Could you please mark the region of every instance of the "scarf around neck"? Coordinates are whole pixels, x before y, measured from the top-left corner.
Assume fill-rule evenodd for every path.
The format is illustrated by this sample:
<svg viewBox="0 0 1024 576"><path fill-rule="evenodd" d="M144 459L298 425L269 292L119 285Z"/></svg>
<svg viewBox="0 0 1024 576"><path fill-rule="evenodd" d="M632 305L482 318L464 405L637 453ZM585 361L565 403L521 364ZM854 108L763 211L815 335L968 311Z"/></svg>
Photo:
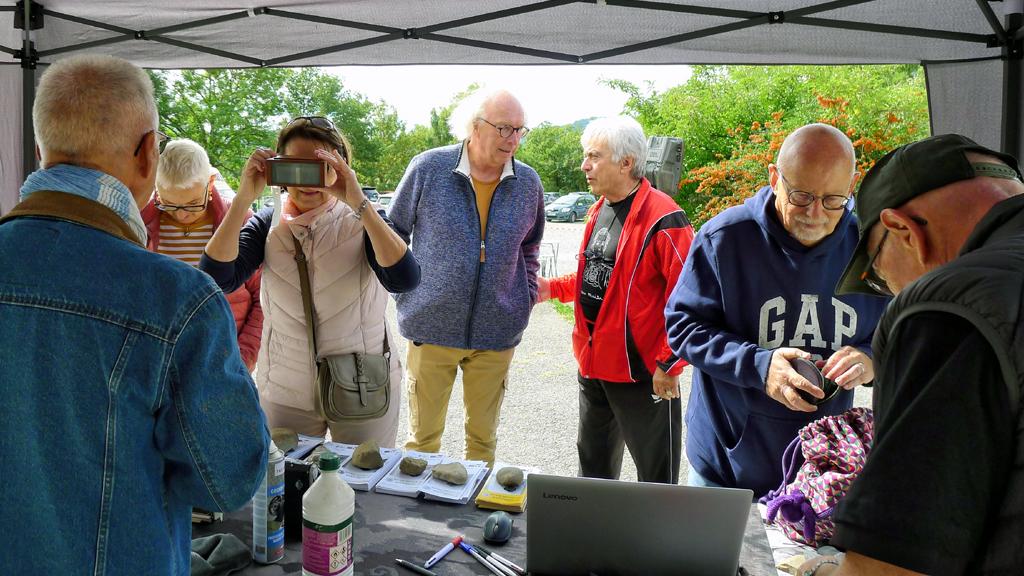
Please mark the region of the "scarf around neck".
<svg viewBox="0 0 1024 576"><path fill-rule="evenodd" d="M148 236L147 231L140 212L132 194L126 186L113 176L93 169L66 164L59 164L49 168L37 170L28 176L20 191L20 199L24 200L36 192L43 191L61 192L78 196L97 202L109 208L125 221L134 233L145 246Z"/></svg>

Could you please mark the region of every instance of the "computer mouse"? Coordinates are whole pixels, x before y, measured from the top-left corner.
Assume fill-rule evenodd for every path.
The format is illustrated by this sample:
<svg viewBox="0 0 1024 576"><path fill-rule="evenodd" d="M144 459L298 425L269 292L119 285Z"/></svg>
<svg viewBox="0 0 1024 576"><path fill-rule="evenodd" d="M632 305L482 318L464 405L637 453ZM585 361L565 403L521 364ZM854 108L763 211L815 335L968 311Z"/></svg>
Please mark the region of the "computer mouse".
<svg viewBox="0 0 1024 576"><path fill-rule="evenodd" d="M488 516L485 522L483 533L484 540L488 542L500 544L508 541L512 534L513 518L507 513L503 511L496 511Z"/></svg>

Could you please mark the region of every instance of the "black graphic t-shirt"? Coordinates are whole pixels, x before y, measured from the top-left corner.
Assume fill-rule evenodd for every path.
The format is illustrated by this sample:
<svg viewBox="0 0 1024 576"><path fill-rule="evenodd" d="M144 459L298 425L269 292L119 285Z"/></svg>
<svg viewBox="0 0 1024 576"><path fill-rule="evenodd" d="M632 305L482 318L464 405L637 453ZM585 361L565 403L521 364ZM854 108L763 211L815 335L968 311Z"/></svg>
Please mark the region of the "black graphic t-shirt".
<svg viewBox="0 0 1024 576"><path fill-rule="evenodd" d="M616 203L605 203L597 214L591 236L583 255L586 260L583 272L579 302L588 324L592 326L596 319L604 299L616 258L617 247L619 242L623 224L627 217L636 194L634 193Z"/></svg>

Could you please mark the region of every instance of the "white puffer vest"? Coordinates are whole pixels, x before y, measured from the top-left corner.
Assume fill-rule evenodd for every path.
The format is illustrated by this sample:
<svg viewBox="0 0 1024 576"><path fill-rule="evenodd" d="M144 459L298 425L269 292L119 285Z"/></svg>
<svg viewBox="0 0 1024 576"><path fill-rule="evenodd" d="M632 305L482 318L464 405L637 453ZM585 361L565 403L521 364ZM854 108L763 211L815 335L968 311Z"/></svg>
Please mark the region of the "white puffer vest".
<svg viewBox="0 0 1024 576"><path fill-rule="evenodd" d="M312 364L292 235L300 241L307 259L315 313L318 358L338 354L356 352L382 354L386 327L385 313L388 295L366 260L364 230L347 205L339 201L331 201L290 221L284 220L270 231L266 244L260 299L265 316L256 379L261 397L274 403L314 412L314 390L315 368ZM391 381L393 386L401 381L402 375L393 337L388 333L391 349Z"/></svg>

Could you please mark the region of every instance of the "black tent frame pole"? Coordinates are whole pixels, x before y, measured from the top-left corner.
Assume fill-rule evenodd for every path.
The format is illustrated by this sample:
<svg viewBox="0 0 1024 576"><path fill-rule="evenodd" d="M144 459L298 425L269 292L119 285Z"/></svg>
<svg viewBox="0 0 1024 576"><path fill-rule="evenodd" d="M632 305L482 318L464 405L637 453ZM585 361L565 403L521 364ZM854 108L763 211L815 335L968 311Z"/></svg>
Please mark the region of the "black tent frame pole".
<svg viewBox="0 0 1024 576"><path fill-rule="evenodd" d="M818 18L810 15L851 6L871 3L878 0L832 0L783 12L758 12L670 3L653 0L544 0L509 9L500 10L422 27L405 29L261 7L147 31L128 29L111 24L46 10L40 4L35 4L45 15L116 32L118 36L50 49L38 53L36 59L83 49L134 40L156 41L257 66L277 66L314 57L396 40L414 40L419 39L532 56L542 59L580 63L593 62L642 50L713 36L760 25L786 23L840 29L857 30L917 37L938 38L985 44L990 46L1005 45L1003 39L1022 36L1024 31L995 28L996 34L979 34ZM733 18L738 21L672 36L587 54L569 54L437 33L471 24L545 10L575 3L593 4L600 3L608 6ZM235 19L267 15L381 33L373 37L264 60L170 38L166 34ZM995 17L985 0L977 0L990 24Z"/></svg>
<svg viewBox="0 0 1024 576"><path fill-rule="evenodd" d="M1006 30L1003 27L998 17L994 12L990 4L990 0L976 0L979 8L994 31L1000 45L1005 45L1008 39Z"/></svg>
<svg viewBox="0 0 1024 576"><path fill-rule="evenodd" d="M37 168L35 152L34 127L32 116L35 96L35 71L38 58L31 38L33 6L32 0L22 0L22 7L23 40L20 55L22 74L22 151L23 156L22 175L24 179ZM43 14L39 13L40 27ZM37 10L42 7L38 5Z"/></svg>
<svg viewBox="0 0 1024 576"><path fill-rule="evenodd" d="M35 69L39 58L91 47L133 40L155 41L242 62L255 66L273 66L317 56L400 39L421 39L528 55L543 59L582 63L597 61L642 50L716 35L760 25L785 23L921 37L940 38L1002 47L1003 73L1002 149L1014 154L1021 154L1021 105L1024 48L1024 28L1021 14L1008 15L1004 29L987 0L975 0L995 33L989 35L817 18L810 15L860 4L868 4L877 0L832 0L783 12L756 12L662 2L655 0L547 0L417 28L404 29L297 13L262 7L145 31L128 29L114 25L50 11L36 1L21 0L16 10L24 10L23 46L21 50L0 46L0 52L9 53L20 59L23 70L23 127L24 167L26 175L35 168L35 145L31 114L35 93ZM447 35L438 32L475 23L544 10L574 3L585 3L660 11L698 14L738 19L735 22L593 53L575 55ZM170 38L166 34L231 20L262 15L270 15L382 33L381 35L352 42L264 60ZM36 52L31 39L31 29L42 27L43 14L115 32L119 36ZM39 18L34 24L30 19L33 14Z"/></svg>
<svg viewBox="0 0 1024 576"><path fill-rule="evenodd" d="M1024 15L1018 13L1006 15L1006 27L1007 37L1012 39L1003 45L1003 62L1002 140L1001 145L1002 151L1018 157L1022 156L1021 141L1021 113L1022 77L1024 70L1024 42L1021 38L1021 32L1024 28Z"/></svg>
<svg viewBox="0 0 1024 576"><path fill-rule="evenodd" d="M1 45L0 46L0 52L2 52L13 56L16 58L18 57L19 51L16 49ZM13 6L0 6L0 13L9 12L15 12L17 7Z"/></svg>

